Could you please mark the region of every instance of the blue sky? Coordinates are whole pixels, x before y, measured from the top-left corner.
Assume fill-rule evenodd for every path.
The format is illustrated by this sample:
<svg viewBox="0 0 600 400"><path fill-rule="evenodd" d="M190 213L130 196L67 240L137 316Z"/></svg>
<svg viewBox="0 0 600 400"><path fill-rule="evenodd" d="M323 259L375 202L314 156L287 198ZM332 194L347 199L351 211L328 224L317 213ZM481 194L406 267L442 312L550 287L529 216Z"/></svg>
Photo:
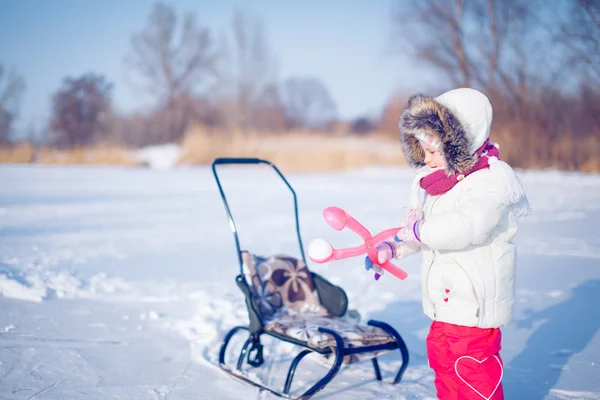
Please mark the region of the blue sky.
<svg viewBox="0 0 600 400"><path fill-rule="evenodd" d="M268 42L278 64L278 75L281 80L291 76L316 76L325 83L337 104L341 118L350 118L364 115L377 116L392 93L399 89L416 90L432 84L435 76L407 58L392 55L389 51L392 31L390 16L393 0L179 0L163 2L174 7L179 12L194 11L200 24L208 26L216 33L228 31L234 9L239 8L261 19L265 25ZM18 127L23 128L32 121L38 126L46 121L51 111L51 95L60 85L64 76L77 76L89 72L104 74L114 84L113 101L117 109L124 111L141 109L149 104L147 94L129 83L124 59L130 48L130 35L142 31L155 2L142 0L0 0L0 62L17 69L25 78L27 87L21 103Z"/></svg>

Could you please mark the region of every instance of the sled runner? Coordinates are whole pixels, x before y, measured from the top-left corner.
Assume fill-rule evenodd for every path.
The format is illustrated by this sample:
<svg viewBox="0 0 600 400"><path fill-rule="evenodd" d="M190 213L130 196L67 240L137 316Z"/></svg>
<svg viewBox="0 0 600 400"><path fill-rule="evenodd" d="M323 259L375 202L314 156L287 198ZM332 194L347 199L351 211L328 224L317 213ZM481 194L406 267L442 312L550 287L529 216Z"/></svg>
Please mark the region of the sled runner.
<svg viewBox="0 0 600 400"><path fill-rule="evenodd" d="M368 321L366 325L357 323L354 313L348 311L348 299L343 289L334 285L321 276L310 271L307 267L299 226L298 207L296 193L277 167L268 161L256 158L216 158L212 164L212 170L218 186L235 240L240 270L236 278L237 285L244 294L250 325L234 327L224 338L219 352L219 366L233 377L277 396L290 399L309 399L322 389L336 376L342 365L371 359L376 379L382 380L377 356L390 351L399 350L402 358L402 365L393 380L393 384L400 382L409 362L408 350L400 334L388 324L373 320ZM224 164L265 164L273 168L293 194L296 227L301 259L285 255L260 256L241 249L237 229L217 173L217 166ZM246 364L251 368L258 368L265 362L261 341L262 334L298 346L300 351L290 364L282 391L270 388L250 378L244 370ZM330 366L328 372L317 382L296 397L290 395L293 379L300 362L306 356L311 353L324 357ZM226 351L231 340L238 332L247 335L235 366L226 366Z"/></svg>

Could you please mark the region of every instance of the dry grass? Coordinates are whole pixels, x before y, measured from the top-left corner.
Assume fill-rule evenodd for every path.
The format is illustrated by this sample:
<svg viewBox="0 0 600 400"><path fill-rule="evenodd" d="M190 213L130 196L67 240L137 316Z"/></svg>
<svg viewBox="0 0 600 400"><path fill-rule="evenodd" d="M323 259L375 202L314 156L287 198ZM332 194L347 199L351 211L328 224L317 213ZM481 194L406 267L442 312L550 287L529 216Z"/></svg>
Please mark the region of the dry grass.
<svg viewBox="0 0 600 400"><path fill-rule="evenodd" d="M29 144L18 144L20 145L8 146L4 146L0 147L0 163L30 163L34 161L35 157L34 158L35 152L33 147Z"/></svg>
<svg viewBox="0 0 600 400"><path fill-rule="evenodd" d="M15 146L5 147L0 147L0 163L28 163L51 164L73 164L96 165L116 165L131 166L141 164L135 160L131 151L117 146L100 145L82 148L76 148L63 150L47 147L36 147L30 144L20 144Z"/></svg>
<svg viewBox="0 0 600 400"><path fill-rule="evenodd" d="M406 165L399 138L383 134L364 136L332 135L323 133L303 132L293 132L280 134L242 133L228 133L208 130L202 127L194 127L187 132L181 143L182 152L178 161L179 165L209 165L217 157L254 157L269 160L283 170L298 172L308 172L344 170L376 165L393 166ZM501 158L514 167L533 169L548 168L562 170L573 170L596 173L600 173L600 140L597 134L578 139L566 134L551 142L522 127L514 126L492 133L491 139L501 144ZM47 147L36 148L28 143L9 147L0 147L0 163L80 164L95 165L118 165L127 166L142 165L134 157L133 151L122 147L105 145L63 150ZM529 132L523 135L514 135L513 132Z"/></svg>
<svg viewBox="0 0 600 400"><path fill-rule="evenodd" d="M391 140L379 135L373 135L368 137L338 136L308 132L293 132L277 135L269 135L256 133L236 134L225 134L221 132L212 132L200 127L195 127L187 133L182 143L182 152L178 163L184 165L208 165L217 157L254 157L269 160L283 170L298 172L307 172L339 170L375 165L401 165L405 163L399 140Z"/></svg>
<svg viewBox="0 0 600 400"><path fill-rule="evenodd" d="M600 173L600 140L598 134L591 134L585 137L576 138L567 133L554 140L550 141L534 131L519 127L513 127L513 129L494 132L491 137L491 141L496 141L501 145L500 152L500 157L514 167L530 169L551 169L573 171L579 171L589 173ZM516 135L512 132L528 132L522 135Z"/></svg>

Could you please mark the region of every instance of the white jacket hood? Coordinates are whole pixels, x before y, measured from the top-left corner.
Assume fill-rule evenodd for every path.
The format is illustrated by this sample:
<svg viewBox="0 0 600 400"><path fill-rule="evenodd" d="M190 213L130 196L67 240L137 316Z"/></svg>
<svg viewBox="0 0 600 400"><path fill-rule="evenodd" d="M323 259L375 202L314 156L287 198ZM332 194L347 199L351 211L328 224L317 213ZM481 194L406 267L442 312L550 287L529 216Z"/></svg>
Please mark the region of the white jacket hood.
<svg viewBox="0 0 600 400"><path fill-rule="evenodd" d="M425 155L418 140L424 140L438 148L446 162L447 170L449 174L466 171L474 165L477 160L476 152L485 142L489 137L493 114L492 107L487 97L482 93L476 90L468 88L459 88L445 93L435 98L419 94L412 96L399 121L399 126L404 153L410 165L414 168L421 168L424 164Z"/></svg>

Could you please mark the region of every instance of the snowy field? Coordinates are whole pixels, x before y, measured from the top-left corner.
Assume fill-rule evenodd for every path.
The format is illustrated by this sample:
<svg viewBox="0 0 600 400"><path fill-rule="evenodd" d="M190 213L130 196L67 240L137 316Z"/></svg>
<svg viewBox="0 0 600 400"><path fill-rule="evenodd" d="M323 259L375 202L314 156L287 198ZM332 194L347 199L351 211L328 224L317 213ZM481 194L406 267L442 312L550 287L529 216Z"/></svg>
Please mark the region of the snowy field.
<svg viewBox="0 0 600 400"><path fill-rule="evenodd" d="M243 299L234 282L238 267L233 237L210 168L164 170L33 166L0 166L0 399L266 399L270 396L236 381L215 367L220 341L229 328L247 321ZM517 240L519 251L515 321L503 330L504 385L507 399L600 399L600 176L552 172L521 173L535 213L523 221ZM405 337L412 361L402 383L396 386L374 380L371 362L349 365L314 399L435 399L432 371L427 366L424 341L430 321L421 313L418 255L399 264L410 274L405 282L386 275L378 283L363 269L361 257L318 266L309 261L309 267L346 289L351 307L361 313L363 322L372 317L389 323ZM314 237L324 237L340 248L361 243L352 232L336 232L323 221L321 210L332 205L342 207L375 233L398 224L413 175L408 169L374 168L345 173L286 175L299 197L301 228L305 247ZM241 246L259 254L284 253L299 256L290 194L274 172L265 166L223 168L222 178L240 234ZM292 346L264 340L269 363L252 372L271 387L282 388L286 367L298 350ZM325 367L311 358L300 364L292 391L296 394L324 373ZM396 354L387 354L381 362L384 379L390 380L400 361Z"/></svg>

